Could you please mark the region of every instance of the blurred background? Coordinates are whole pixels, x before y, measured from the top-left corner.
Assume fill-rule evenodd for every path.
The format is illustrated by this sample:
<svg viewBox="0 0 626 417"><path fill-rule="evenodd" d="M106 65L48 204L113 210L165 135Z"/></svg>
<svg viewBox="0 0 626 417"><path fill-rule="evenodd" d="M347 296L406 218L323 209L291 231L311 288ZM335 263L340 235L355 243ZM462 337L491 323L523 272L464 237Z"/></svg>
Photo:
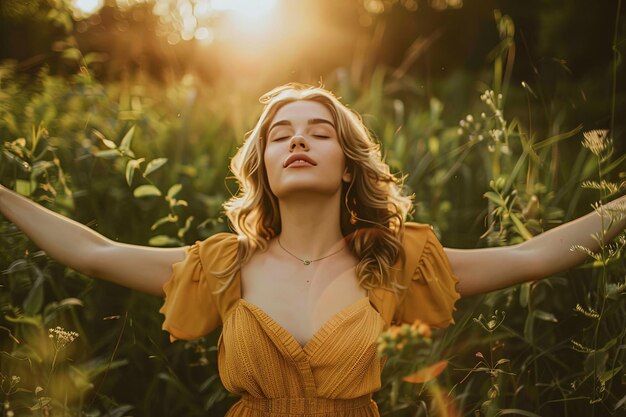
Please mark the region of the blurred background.
<svg viewBox="0 0 626 417"><path fill-rule="evenodd" d="M0 9L0 183L119 242L157 246L182 246L229 229L220 205L238 190L227 165L262 111L259 96L282 83L297 82L326 86L360 114L379 142L392 172L404 177L405 192L416 195L411 220L432 224L445 246L468 248L516 244L592 210L589 204L622 195L626 182L626 81L623 57L626 47L626 24L621 0L591 3L580 0L480 0L1 0ZM217 375L216 346L219 330L197 341L169 344L158 313L162 300L82 275L50 259L11 223L0 217L0 378L4 415L155 416L220 416L237 400L224 389ZM479 415L569 416L620 415L626 410L625 289L624 239L618 240L584 266L547 279L459 301L454 325L437 335L426 359L386 370L381 391L374 396L384 416ZM401 375L444 358L449 365L437 381L456 405L445 413L432 405L436 390L400 381ZM50 345L48 331L58 325L80 334L68 346ZM582 145L586 136L602 144L602 152Z"/></svg>

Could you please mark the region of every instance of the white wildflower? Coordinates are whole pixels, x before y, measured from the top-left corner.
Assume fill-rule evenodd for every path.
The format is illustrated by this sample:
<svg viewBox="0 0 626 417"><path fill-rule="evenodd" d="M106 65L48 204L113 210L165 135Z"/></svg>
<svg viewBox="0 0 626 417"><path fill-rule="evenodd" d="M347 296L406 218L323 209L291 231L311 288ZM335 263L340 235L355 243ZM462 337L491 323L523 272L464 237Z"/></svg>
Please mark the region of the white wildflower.
<svg viewBox="0 0 626 417"><path fill-rule="evenodd" d="M58 325L57 327L49 329L49 337L53 342L56 350L59 351L63 349L68 345L74 341L79 335L77 332L71 331L67 331Z"/></svg>
<svg viewBox="0 0 626 417"><path fill-rule="evenodd" d="M584 139L582 143L583 146L591 151L595 156L600 156L607 150L610 145L611 141L609 137L608 138L609 131L605 129L601 130L593 130L583 133Z"/></svg>

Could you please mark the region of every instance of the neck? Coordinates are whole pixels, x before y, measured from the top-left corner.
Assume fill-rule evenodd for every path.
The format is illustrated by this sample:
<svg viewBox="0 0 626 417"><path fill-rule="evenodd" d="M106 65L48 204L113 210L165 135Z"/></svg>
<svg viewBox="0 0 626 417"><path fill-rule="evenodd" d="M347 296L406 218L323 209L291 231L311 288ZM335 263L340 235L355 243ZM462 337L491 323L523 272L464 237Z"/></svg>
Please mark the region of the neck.
<svg viewBox="0 0 626 417"><path fill-rule="evenodd" d="M317 259L330 254L345 245L340 226L340 194L330 196L310 195L305 196L291 196L286 199L279 199L281 222L280 244L291 253L302 259Z"/></svg>

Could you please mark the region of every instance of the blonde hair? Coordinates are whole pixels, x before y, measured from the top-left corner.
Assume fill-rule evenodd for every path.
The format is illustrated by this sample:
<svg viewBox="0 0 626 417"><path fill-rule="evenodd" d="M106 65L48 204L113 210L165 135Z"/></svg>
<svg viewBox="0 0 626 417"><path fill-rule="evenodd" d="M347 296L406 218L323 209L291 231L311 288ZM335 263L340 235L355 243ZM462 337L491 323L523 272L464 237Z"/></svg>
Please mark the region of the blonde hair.
<svg viewBox="0 0 626 417"><path fill-rule="evenodd" d="M401 241L406 216L412 208L412 197L401 195L402 181L391 174L389 166L382 161L380 149L358 114L345 106L329 91L322 88L296 83L289 83L272 90L261 97L260 101L265 107L255 127L245 135L245 141L231 161L230 168L239 184L239 192L224 204L225 213L239 238L238 260L223 271L216 271L215 275L222 278L229 278L226 283L217 293L223 291L232 281L242 265L250 258L256 249L265 250L271 238L280 234L281 223L277 197L271 192L263 159L267 131L274 116L281 107L294 101L308 100L320 103L330 111L334 119L339 142L345 154L347 168L351 174L351 184L343 183L341 213L340 218L342 233L350 250L360 261L355 269L360 285L366 289L385 287L395 292L404 288L390 278L389 270L400 256L404 262L405 256ZM356 216L356 224L350 222L352 211Z"/></svg>

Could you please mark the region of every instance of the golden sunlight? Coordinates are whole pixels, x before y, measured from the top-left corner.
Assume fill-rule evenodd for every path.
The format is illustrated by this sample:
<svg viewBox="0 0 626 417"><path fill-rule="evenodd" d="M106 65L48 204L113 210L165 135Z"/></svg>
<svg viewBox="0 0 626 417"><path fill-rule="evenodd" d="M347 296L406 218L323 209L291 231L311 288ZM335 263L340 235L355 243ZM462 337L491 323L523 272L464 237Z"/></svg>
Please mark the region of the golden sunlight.
<svg viewBox="0 0 626 417"><path fill-rule="evenodd" d="M102 8L104 4L104 0L72 0L71 5L72 10L74 14L77 18L84 18L89 16L97 12Z"/></svg>
<svg viewBox="0 0 626 417"><path fill-rule="evenodd" d="M210 3L215 10L225 11L229 11L235 14L248 19L261 18L265 16L274 9L278 0L214 0Z"/></svg>

